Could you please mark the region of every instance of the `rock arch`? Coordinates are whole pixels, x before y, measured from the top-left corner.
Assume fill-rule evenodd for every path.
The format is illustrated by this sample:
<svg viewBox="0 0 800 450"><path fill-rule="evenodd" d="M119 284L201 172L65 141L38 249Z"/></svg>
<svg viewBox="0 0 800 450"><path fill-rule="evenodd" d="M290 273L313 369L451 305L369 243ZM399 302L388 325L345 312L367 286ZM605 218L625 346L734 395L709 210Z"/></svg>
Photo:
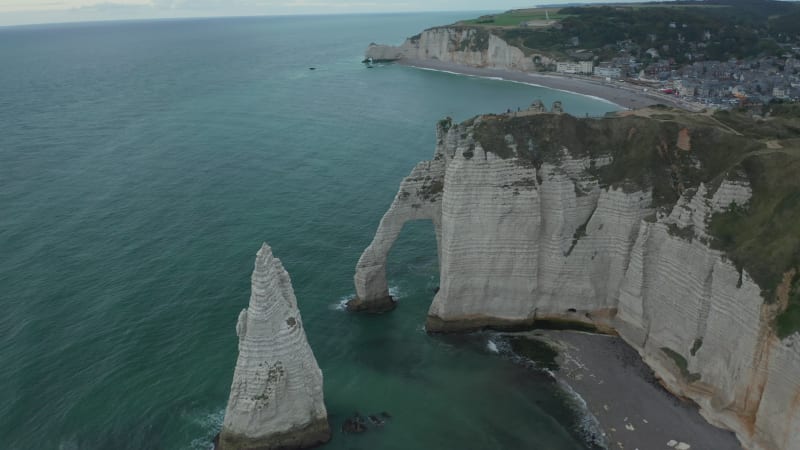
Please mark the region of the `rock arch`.
<svg viewBox="0 0 800 450"><path fill-rule="evenodd" d="M441 201L444 181L445 163L442 159L420 162L402 182L392 204L381 220L379 226L371 243L362 254L357 265L354 280L357 295L347 303L347 308L351 311L384 312L394 308L395 302L389 294L386 276L386 264L388 254L407 221L430 219L434 222L438 249L441 236Z"/></svg>

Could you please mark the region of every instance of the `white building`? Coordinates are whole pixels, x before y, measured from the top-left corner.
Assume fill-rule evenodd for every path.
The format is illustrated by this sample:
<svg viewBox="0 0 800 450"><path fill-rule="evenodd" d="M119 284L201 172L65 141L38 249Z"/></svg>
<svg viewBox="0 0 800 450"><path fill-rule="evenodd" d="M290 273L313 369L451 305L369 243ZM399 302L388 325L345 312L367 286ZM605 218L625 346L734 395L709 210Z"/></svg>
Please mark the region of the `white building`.
<svg viewBox="0 0 800 450"><path fill-rule="evenodd" d="M582 61L578 62L556 62L556 72L562 73L575 74L592 74L593 68L593 63L590 61Z"/></svg>
<svg viewBox="0 0 800 450"><path fill-rule="evenodd" d="M615 67L604 67L598 66L593 69L594 75L599 77L615 79L619 79L622 78L622 72L621 68Z"/></svg>
<svg viewBox="0 0 800 450"><path fill-rule="evenodd" d="M772 92L772 96L777 98L784 99L790 98L789 97L789 90L782 86L777 86L773 88Z"/></svg>

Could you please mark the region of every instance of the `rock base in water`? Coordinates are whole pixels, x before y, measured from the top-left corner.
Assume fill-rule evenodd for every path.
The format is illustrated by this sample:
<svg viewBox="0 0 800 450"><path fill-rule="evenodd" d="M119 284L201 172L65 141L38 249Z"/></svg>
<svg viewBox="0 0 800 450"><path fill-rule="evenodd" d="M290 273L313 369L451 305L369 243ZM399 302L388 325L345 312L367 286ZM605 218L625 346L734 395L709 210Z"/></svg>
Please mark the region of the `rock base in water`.
<svg viewBox="0 0 800 450"><path fill-rule="evenodd" d="M502 331L522 331L534 328L535 318L506 320L493 317L470 317L454 320L444 320L437 316L429 315L427 317L425 328L428 333L458 333L476 331L487 329Z"/></svg>
<svg viewBox="0 0 800 450"><path fill-rule="evenodd" d="M236 329L239 340L239 351L227 406L217 447L221 450L266 450L311 448L328 441L331 435L323 395L323 377L308 342L289 275L278 258L274 257L266 242L257 254L251 281L251 295L248 307L239 314Z"/></svg>
<svg viewBox="0 0 800 450"><path fill-rule="evenodd" d="M390 295L382 299L368 301L364 301L356 297L355 297L347 302L346 307L347 311L354 312L363 312L376 314L391 311L396 307L396 302Z"/></svg>
<svg viewBox="0 0 800 450"><path fill-rule="evenodd" d="M295 450L315 448L328 442L331 437L331 431L327 419L323 418L308 424L302 428L290 430L282 433L277 433L261 439L255 439L223 432L215 438L214 450Z"/></svg>
<svg viewBox="0 0 800 450"><path fill-rule="evenodd" d="M616 335L616 331L609 325L604 311L598 311L594 315L581 317L577 314L557 315L549 315L545 317L533 317L521 319L504 319L487 316L477 316L446 320L434 315L428 315L425 328L428 333L460 333L484 330L507 331L525 331L535 329L573 330Z"/></svg>

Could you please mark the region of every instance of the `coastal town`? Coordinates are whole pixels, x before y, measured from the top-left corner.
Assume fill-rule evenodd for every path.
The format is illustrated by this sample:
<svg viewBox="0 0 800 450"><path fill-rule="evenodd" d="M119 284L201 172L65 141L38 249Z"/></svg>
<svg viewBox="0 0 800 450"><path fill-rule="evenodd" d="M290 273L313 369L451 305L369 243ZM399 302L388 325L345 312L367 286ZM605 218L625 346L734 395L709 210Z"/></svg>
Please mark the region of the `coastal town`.
<svg viewBox="0 0 800 450"><path fill-rule="evenodd" d="M705 108L719 109L742 108L756 111L773 102L795 102L800 100L800 34L796 25L800 11L788 2L762 2L747 0L709 0L702 2L679 2L671 4L542 7L514 10L458 22L456 26L471 27L480 40L485 33L495 34L533 59L533 71L646 93L650 97L659 97L672 104L679 104L694 110Z"/></svg>
<svg viewBox="0 0 800 450"><path fill-rule="evenodd" d="M651 56L647 62L632 55L630 42L617 42L620 56L596 64L591 60L559 61L548 68L555 72L564 75L582 76L605 82L621 82L640 87L644 90L650 89L683 101L715 108L745 107L751 109L758 109L773 101L794 102L800 100L800 43L784 46L784 52L779 56L765 56L738 60L734 59L723 61L702 59L702 53L694 56L695 61L684 65L677 64L674 59L659 59L657 49L652 48L645 51Z"/></svg>

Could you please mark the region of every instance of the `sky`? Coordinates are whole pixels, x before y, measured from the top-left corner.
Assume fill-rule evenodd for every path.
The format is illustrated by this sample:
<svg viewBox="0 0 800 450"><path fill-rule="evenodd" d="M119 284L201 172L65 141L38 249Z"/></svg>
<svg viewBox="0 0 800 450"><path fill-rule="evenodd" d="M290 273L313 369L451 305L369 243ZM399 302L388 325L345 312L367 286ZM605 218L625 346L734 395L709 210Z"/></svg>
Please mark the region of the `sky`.
<svg viewBox="0 0 800 450"><path fill-rule="evenodd" d="M382 12L500 10L533 6L537 0L345 0L0 0L0 26L38 23L105 20L194 17L303 14L372 13ZM573 2L576 0L543 0L548 4Z"/></svg>

